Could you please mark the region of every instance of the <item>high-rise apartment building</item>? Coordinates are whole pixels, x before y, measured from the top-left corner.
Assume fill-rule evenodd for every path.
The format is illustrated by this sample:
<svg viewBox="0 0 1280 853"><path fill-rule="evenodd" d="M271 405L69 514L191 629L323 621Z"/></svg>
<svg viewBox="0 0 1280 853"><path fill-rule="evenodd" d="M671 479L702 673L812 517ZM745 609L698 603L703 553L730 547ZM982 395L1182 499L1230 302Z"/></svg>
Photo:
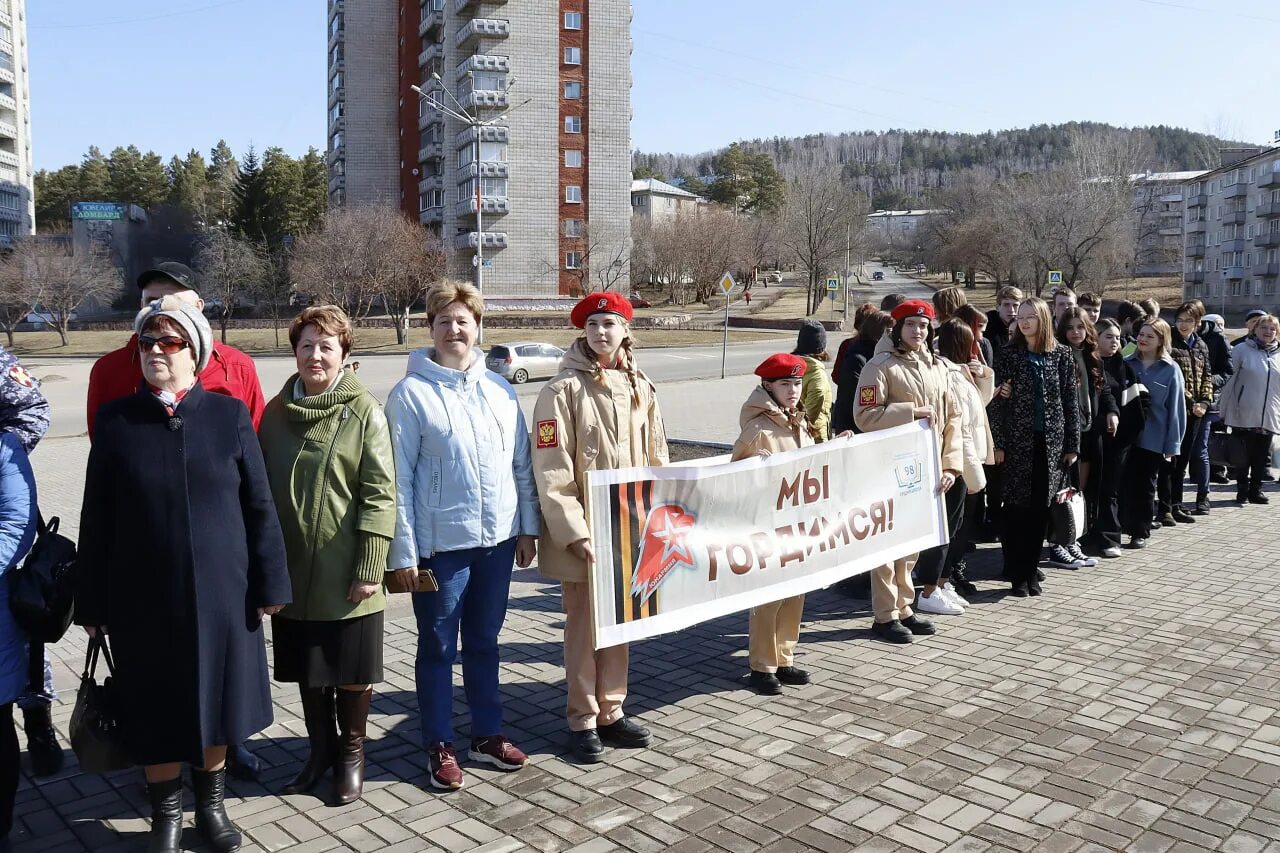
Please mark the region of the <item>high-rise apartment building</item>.
<svg viewBox="0 0 1280 853"><path fill-rule="evenodd" d="M630 226L630 4L625 0L547 0L538 3L501 0L329 0L329 131L330 201L336 204L393 203L444 238L454 276L470 278L476 244L481 243L485 296L538 297L574 294L593 281L628 281ZM415 83L454 110L488 120L510 109L504 118L485 127L472 127L435 109L409 89Z"/></svg>
<svg viewBox="0 0 1280 853"><path fill-rule="evenodd" d="M25 10L25 0L0 0L0 240L9 240L16 236L34 233L34 196L31 148L30 101Z"/></svg>
<svg viewBox="0 0 1280 853"><path fill-rule="evenodd" d="M1280 305L1280 146L1223 151L1222 165L1184 185L1185 209L1184 296L1200 299L1214 311L1237 314L1257 307L1275 311Z"/></svg>

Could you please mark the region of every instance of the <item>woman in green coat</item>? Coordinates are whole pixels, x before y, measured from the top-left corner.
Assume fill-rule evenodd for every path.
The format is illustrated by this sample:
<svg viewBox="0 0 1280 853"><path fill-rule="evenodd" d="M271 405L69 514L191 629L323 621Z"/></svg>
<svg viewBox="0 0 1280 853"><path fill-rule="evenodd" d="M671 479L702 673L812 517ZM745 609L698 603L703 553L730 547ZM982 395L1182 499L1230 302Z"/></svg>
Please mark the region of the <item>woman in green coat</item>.
<svg viewBox="0 0 1280 853"><path fill-rule="evenodd" d="M341 805L361 798L364 774L364 739L373 683L382 681L383 614L386 602L383 584L388 551L395 524L396 492L389 430L379 404L344 364L353 343L348 315L335 305L308 308L291 323L290 340L299 368L265 410L258 433L271 487L284 535L293 590L293 602L272 619L275 680L299 684L311 753L306 763L285 793L309 792L331 766L334 770L336 802Z"/></svg>

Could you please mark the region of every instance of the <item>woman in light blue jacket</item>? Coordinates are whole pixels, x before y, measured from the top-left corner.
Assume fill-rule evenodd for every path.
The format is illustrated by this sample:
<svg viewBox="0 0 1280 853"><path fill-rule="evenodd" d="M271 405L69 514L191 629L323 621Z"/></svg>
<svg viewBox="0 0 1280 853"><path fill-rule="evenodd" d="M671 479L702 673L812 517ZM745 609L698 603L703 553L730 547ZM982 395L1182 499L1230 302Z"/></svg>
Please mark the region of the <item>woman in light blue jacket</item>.
<svg viewBox="0 0 1280 853"><path fill-rule="evenodd" d="M472 717L470 759L510 771L519 770L528 757L502 735L502 710L498 679L498 637L505 617L513 563L527 568L535 558L540 521L527 427L512 387L486 368L482 353L474 347L483 311L483 298L471 284L446 282L429 293L426 306L434 346L411 353L407 376L392 390L386 406L396 469L398 522L387 563L405 585L416 590L420 570L431 570L439 590L414 592L413 601L419 631L416 682L425 748L429 754L432 786L442 789L460 789L464 779L453 748L452 711L452 672L461 628L464 687Z"/></svg>
<svg viewBox="0 0 1280 853"><path fill-rule="evenodd" d="M1268 504L1270 500L1261 490L1271 462L1271 447L1274 436L1280 433L1280 320L1268 313L1256 319L1252 334L1233 348L1231 353L1232 375L1223 387L1220 397L1222 418L1243 445L1248 465L1234 471L1237 480L1236 503Z"/></svg>
<svg viewBox="0 0 1280 853"><path fill-rule="evenodd" d="M13 822L14 805L19 775L19 742L13 719L14 702L28 685L29 663L26 637L14 620L9 605L9 574L29 550L36 534L36 498L34 476L21 442L13 433L0 431L0 847L4 846Z"/></svg>
<svg viewBox="0 0 1280 853"><path fill-rule="evenodd" d="M1138 331L1135 352L1125 359L1149 393L1151 403L1143 429L1126 462L1125 492L1121 504L1122 526L1131 538L1129 548L1143 549L1151 535L1160 465L1178 455L1186 426L1187 410L1184 398L1183 372L1171 358L1172 332L1168 323L1160 319L1146 318Z"/></svg>

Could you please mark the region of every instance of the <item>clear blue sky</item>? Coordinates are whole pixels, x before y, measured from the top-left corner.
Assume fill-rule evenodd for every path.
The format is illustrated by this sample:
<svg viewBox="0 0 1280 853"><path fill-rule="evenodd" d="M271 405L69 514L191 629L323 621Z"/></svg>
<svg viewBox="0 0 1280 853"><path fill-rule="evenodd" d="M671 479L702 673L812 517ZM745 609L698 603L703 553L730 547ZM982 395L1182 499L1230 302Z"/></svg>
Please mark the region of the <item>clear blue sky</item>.
<svg viewBox="0 0 1280 853"><path fill-rule="evenodd" d="M741 138L861 129L916 128L977 131L1080 119L1130 125L1163 123L1265 143L1280 126L1280 111L1273 110L1280 9L1273 0L1004 0L634 0L633 145L645 151L701 152ZM325 145L325 0L28 0L35 161L38 168L76 162L91 143L106 149L131 142L165 155L208 148L221 136L239 153L248 145L279 145L294 154Z"/></svg>

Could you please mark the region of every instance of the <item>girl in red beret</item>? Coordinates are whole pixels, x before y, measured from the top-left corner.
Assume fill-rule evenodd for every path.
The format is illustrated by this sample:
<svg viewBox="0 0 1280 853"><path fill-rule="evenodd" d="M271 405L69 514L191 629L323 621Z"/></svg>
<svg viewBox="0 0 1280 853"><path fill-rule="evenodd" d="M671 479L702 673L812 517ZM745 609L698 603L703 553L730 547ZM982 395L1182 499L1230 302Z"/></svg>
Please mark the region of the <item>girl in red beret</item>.
<svg viewBox="0 0 1280 853"><path fill-rule="evenodd" d="M558 375L541 390L535 406L533 465L544 519L538 548L540 573L561 582L562 605L565 611L564 656L568 694L567 713L571 749L579 760L590 764L603 760L604 745L639 749L652 743L649 730L622 713L628 680L628 646L623 644L594 651L588 575L593 554L585 508L588 471L667 464L667 443L654 385L637 366L630 331L632 308L625 296L611 292L589 294L572 310L571 321L584 332L565 353Z"/></svg>

